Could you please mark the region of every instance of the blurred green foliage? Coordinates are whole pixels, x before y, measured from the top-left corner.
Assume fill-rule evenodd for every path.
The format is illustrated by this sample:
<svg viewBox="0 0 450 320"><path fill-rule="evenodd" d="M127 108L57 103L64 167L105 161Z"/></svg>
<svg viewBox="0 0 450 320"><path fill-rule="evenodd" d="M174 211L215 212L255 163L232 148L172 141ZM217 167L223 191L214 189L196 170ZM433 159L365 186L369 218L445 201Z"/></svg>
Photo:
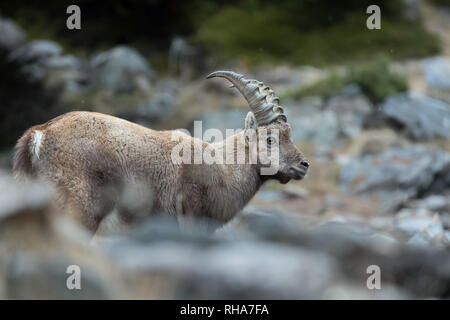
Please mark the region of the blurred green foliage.
<svg viewBox="0 0 450 320"><path fill-rule="evenodd" d="M403 1L377 1L381 8L382 19L381 30L369 30L366 26L366 20L369 15L365 13L370 1L343 1L331 3L320 1L300 1L296 2L284 1L276 5L260 5L266 1L247 1L255 6L228 7L207 18L195 34L194 39L224 59L240 57L251 63L268 62L281 62L285 61L303 64L321 65L367 59L381 53L394 58L417 57L433 54L439 50L437 39L426 32L422 25L421 21L409 19L403 16Z"/></svg>
<svg viewBox="0 0 450 320"><path fill-rule="evenodd" d="M365 95L374 103L382 102L386 97L401 92L406 91L408 87L406 79L401 75L391 70L388 60L384 57L379 57L367 63L355 65L351 66L344 75L338 75L334 73L325 78L318 81L308 86L287 93L284 97L298 100L307 96L320 96L325 98L329 97L350 84L357 84Z"/></svg>
<svg viewBox="0 0 450 320"><path fill-rule="evenodd" d="M268 0L195 0L187 1L165 0L111 0L104 2L89 0L70 1L64 0L50 0L43 2L38 1L32 2L0 1L0 14L14 18L33 37L42 37L56 40L69 50L88 53L120 44L129 44L152 56L158 56L158 52L166 53L173 37L177 35L184 36L205 49L220 59L240 58L249 63L276 62L322 65L367 59L381 53L393 58L418 57L436 53L439 49L438 40L425 31L420 20L412 20L404 15L406 5L404 0L379 0L375 2L381 7L382 30L370 30L366 29L367 7L372 4L373 0L346 0L338 1L316 0L280 0L276 2ZM82 14L82 27L81 31L67 30L66 25L66 7L71 4L80 5Z"/></svg>
<svg viewBox="0 0 450 320"><path fill-rule="evenodd" d="M351 67L346 79L347 83L354 83L358 84L363 92L372 102L376 103L381 102L388 96L396 94L396 93L405 91L409 88L405 77L391 70L387 59L381 57L367 63L357 66Z"/></svg>
<svg viewBox="0 0 450 320"><path fill-rule="evenodd" d="M450 0L431 0L432 3L439 6L445 6L450 7Z"/></svg>

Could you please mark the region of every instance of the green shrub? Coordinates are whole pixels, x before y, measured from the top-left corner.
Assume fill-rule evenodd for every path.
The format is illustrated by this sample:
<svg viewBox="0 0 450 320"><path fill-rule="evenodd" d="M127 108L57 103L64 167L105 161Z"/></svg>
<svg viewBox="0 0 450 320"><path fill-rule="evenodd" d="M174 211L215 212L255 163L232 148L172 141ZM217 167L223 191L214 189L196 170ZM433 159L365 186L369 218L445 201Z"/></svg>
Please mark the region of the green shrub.
<svg viewBox="0 0 450 320"><path fill-rule="evenodd" d="M194 38L194 41L203 45L222 59L235 58L240 58L253 63L276 60L276 57L288 57L292 44L281 39L294 39L299 37L292 28L283 24L285 17L283 11L273 7L267 7L257 11L247 11L236 8L227 8L223 10L218 14L212 16L203 27L200 28Z"/></svg>
<svg viewBox="0 0 450 320"><path fill-rule="evenodd" d="M420 20L411 20L401 16L391 17L383 12L383 18L381 24L381 30L369 30L366 26L367 15L364 8L344 14L342 12L327 25L314 26L311 21L309 27L300 28L300 22L296 22L292 17L292 13L280 6L275 7L267 5L259 8L231 7L220 10L203 21L192 38L195 42L205 47L217 56L224 59L237 58L242 58L250 63L270 62L289 62L297 64L325 65L355 61L361 61L382 54L394 59L410 57L420 57L435 54L439 51L439 43L436 37L428 33ZM334 18L334 12L324 12ZM303 23L307 25L304 18Z"/></svg>
<svg viewBox="0 0 450 320"><path fill-rule="evenodd" d="M382 102L386 97L401 92L408 90L407 80L401 75L392 71L386 58L380 57L368 63L351 66L344 75L340 75L333 74L310 85L288 93L283 97L294 99L300 99L307 96L319 96L327 98L352 83L357 84L365 95L374 103Z"/></svg>
<svg viewBox="0 0 450 320"><path fill-rule="evenodd" d="M432 0L431 2L436 5L439 6L445 6L450 7L450 0Z"/></svg>
<svg viewBox="0 0 450 320"><path fill-rule="evenodd" d="M13 18L25 29L30 38L44 38L56 40L68 51L87 56L94 52L119 44L128 44L136 47L145 54L153 55L157 52L166 55L173 36L181 35L208 49L212 55L225 59L241 58L250 63L273 62L320 65L344 63L357 60L361 61L382 53L392 58L420 57L437 53L440 46L436 38L426 32L421 21L408 19L404 15L406 5L404 0L376 0L382 11L381 30L367 30L366 25L366 10L373 0L344 0L340 1L318 0L214 0L207 1L195 0L186 1L166 0L110 0L107 4L92 0L76 1L82 10L82 29L78 31L67 31L65 9L74 1L62 0L49 0L32 2L0 1L1 15ZM156 59L161 61L161 66L165 67L163 59ZM434 0L443 3L449 0Z"/></svg>
<svg viewBox="0 0 450 320"><path fill-rule="evenodd" d="M346 78L346 83L355 83L359 85L361 89L368 98L375 103L378 103L382 101L388 96L401 92L406 91L408 87L406 79L401 75L390 70L388 61L384 58L380 58L368 63L351 68Z"/></svg>
<svg viewBox="0 0 450 320"><path fill-rule="evenodd" d="M284 98L298 100L308 96L319 96L325 98L327 98L336 92L340 90L345 87L347 83L345 77L339 76L335 74L331 74L331 75L323 79L319 80L312 84L287 93L281 97Z"/></svg>

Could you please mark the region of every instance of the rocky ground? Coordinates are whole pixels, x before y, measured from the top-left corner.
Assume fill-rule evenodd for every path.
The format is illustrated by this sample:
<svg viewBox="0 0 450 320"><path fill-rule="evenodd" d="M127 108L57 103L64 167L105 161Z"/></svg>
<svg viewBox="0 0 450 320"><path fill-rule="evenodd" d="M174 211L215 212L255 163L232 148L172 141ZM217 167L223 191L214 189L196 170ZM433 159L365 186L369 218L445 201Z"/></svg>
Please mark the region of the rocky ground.
<svg viewBox="0 0 450 320"><path fill-rule="evenodd" d="M395 67L408 78L410 91L394 95L377 104L372 103L357 85L351 84L328 98L313 96L298 100L281 100L292 127L293 138L312 164L306 180L285 185L267 183L238 217L213 235L196 232L181 232L167 220L153 218L116 235L91 239L80 227L55 213L51 203L51 190L42 184L18 185L10 176L12 148L3 148L0 165L4 169L0 176L0 298L336 298L450 298L450 58L444 50L442 55L415 61L397 62ZM197 76L210 67L187 63L195 60L195 50L181 39L173 47L171 64L179 72L169 75L158 74L138 51L130 47L116 47L89 57L79 57L65 53L57 43L47 40L31 40L11 21L0 17L0 56L4 67L11 68L27 80L21 82L23 92L32 92L38 88L51 98L38 99L24 95L12 99L11 109L0 111L6 114L16 107L16 113L1 120L8 124L8 133L22 130L23 123L36 124L64 111L86 109L110 113L157 129L192 128L192 120L203 120L203 128L242 128L247 109L244 99L222 82L209 80ZM331 70L305 67L246 68L235 61L222 68L230 68L263 81L280 95L325 77ZM80 265L82 272L82 290L68 290L66 286L68 265ZM381 271L381 290L369 290L366 282L369 276L367 268L372 265L379 266ZM439 35L444 18L431 25ZM426 6L426 14L443 16ZM20 116L27 107L27 119Z"/></svg>

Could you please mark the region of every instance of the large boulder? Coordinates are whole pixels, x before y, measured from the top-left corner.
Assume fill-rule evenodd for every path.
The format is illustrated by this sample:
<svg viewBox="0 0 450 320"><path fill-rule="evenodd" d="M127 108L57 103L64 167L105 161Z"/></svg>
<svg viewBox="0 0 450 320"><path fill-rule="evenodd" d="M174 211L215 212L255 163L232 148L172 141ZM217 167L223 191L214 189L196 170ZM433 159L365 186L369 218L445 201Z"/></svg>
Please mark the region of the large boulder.
<svg viewBox="0 0 450 320"><path fill-rule="evenodd" d="M53 196L51 188L42 181L38 181L31 183L18 183L8 174L0 171L0 299L101 299L113 297L116 293L115 284L117 280L112 281L113 270L108 264L105 258L93 252L89 245L89 236L79 225L63 217L61 211L55 213L52 202ZM67 268L74 265L79 266L81 273L81 290L68 290L67 279L71 275Z"/></svg>
<svg viewBox="0 0 450 320"><path fill-rule="evenodd" d="M125 46L118 46L107 51L99 53L92 58L90 62L91 70L91 83L94 88L105 88L113 90L115 92L131 92L137 88L146 89L149 87L149 81L152 71L147 61L136 49Z"/></svg>
<svg viewBox="0 0 450 320"><path fill-rule="evenodd" d="M155 96L150 99L139 104L135 109L123 112L117 114L117 116L140 124L146 126L151 126L163 121L166 121L172 118L176 112L179 106L176 100L179 89L179 85L178 81L168 80L164 80L159 82L158 86L155 91L159 92Z"/></svg>
<svg viewBox="0 0 450 320"><path fill-rule="evenodd" d="M63 49L58 43L48 40L34 40L19 47L8 55L8 60L20 66L20 72L29 77L29 80L35 81L40 81L51 87L60 87L63 89L71 89L75 90L80 88L87 80L88 65L86 61L73 55L63 55Z"/></svg>
<svg viewBox="0 0 450 320"><path fill-rule="evenodd" d="M434 89L439 89L450 90L450 59L443 57L434 57L422 60L422 66L424 73L427 87Z"/></svg>
<svg viewBox="0 0 450 320"><path fill-rule="evenodd" d="M60 56L63 51L62 47L54 41L46 40L34 40L19 47L11 52L8 56L9 60L21 66L21 70L20 71L30 77L30 80L39 81L43 80L47 75L46 64L49 59Z"/></svg>
<svg viewBox="0 0 450 320"><path fill-rule="evenodd" d="M174 225L154 219L141 224L132 231L98 242L99 248L104 248L123 272L127 285L127 290L136 298L196 299L207 298L219 299L270 298L310 298L317 299L354 297L361 299L423 297L447 297L450 284L448 251L437 251L431 247L424 248L413 241L410 245L396 239L397 237L369 226L362 220L358 223L343 218L341 222L336 220L314 226L305 227L296 215L279 215L268 212L245 210L240 216L212 237L196 230L189 232L180 231ZM382 290L367 290L367 268L371 265L379 266L382 271ZM426 233L435 238L442 229L438 224L429 223ZM402 229L409 228L399 217L398 224ZM413 226L413 235L422 235L422 231Z"/></svg>
<svg viewBox="0 0 450 320"><path fill-rule="evenodd" d="M363 95L358 85L354 84L351 84L346 87L328 99L324 109L334 112L337 116L341 132L348 137L355 137L359 135L362 129L368 122L373 112L373 106L367 97Z"/></svg>
<svg viewBox="0 0 450 320"><path fill-rule="evenodd" d="M86 61L73 55L67 54L65 55L54 56L47 59L44 64L48 75L46 81L51 86L55 86L62 85L67 90L74 92L84 89L88 79L88 65Z"/></svg>
<svg viewBox="0 0 450 320"><path fill-rule="evenodd" d="M450 168L450 154L437 148L426 146L416 145L406 147L390 149L380 154L370 155L354 158L347 162L342 168L340 178L340 184L343 191L349 193L363 193L376 195L381 197L385 202L388 207L385 209L393 209L398 205L410 199L420 195L438 193L442 192L445 189L449 188L450 180L447 175Z"/></svg>
<svg viewBox="0 0 450 320"><path fill-rule="evenodd" d="M123 268L131 281L135 281L150 288L158 287L159 298L174 299L247 299L314 298L319 297L336 275L334 268L335 261L332 257L317 252L275 244L260 242L246 242L212 243L206 240L202 245L188 238L183 241L157 241L153 243L131 243L127 246L116 244L120 246L120 254L114 255L118 264ZM152 298L152 291L143 292L138 298Z"/></svg>
<svg viewBox="0 0 450 320"><path fill-rule="evenodd" d="M9 57L12 61L13 60L17 61L21 63L44 62L49 58L61 55L63 50L61 46L55 42L50 40L35 40L30 42L23 45L12 52Z"/></svg>
<svg viewBox="0 0 450 320"><path fill-rule="evenodd" d="M427 58L422 61L422 67L427 87L428 94L437 98L445 100L450 104L450 59L445 57L437 57Z"/></svg>
<svg viewBox="0 0 450 320"><path fill-rule="evenodd" d="M292 136L294 140L302 142L313 143L317 154L330 153L337 147L344 145L348 139L358 136L363 128L371 117L373 110L372 105L368 99L362 94L359 87L355 85L350 85L345 88L331 97L325 103L319 98L310 98L302 100L300 103L286 102L286 111L288 119L292 126Z"/></svg>
<svg viewBox="0 0 450 320"><path fill-rule="evenodd" d="M315 112L308 115L304 114L297 117L289 117L288 120L290 122L292 129L292 138L296 141L303 141L314 144L317 154L326 153L341 145L344 141L344 138L341 134L339 123L336 113L329 110L326 110L322 112Z"/></svg>
<svg viewBox="0 0 450 320"><path fill-rule="evenodd" d="M380 222L369 224L364 218L354 219L339 217L317 224L305 224L300 213L274 212L247 207L239 216L221 230L212 235L194 226L188 230L180 230L173 219L154 216L140 221L112 235L106 235L89 243L89 236L80 226L62 216L62 211L53 211L51 190L40 182L24 185L15 183L10 175L0 175L0 299L92 299L105 298L202 299L278 299L282 298L339 299L345 298L368 299L430 298L449 298L450 278L450 253L430 245L435 241L448 246L441 238L448 236L439 220L432 213L402 212L390 219L406 238L396 235ZM382 271L381 290L368 290L366 283L369 276L367 270L370 265L379 266ZM72 265L79 266L81 271L81 290L68 290L67 280L72 273L66 269Z"/></svg>
<svg viewBox="0 0 450 320"><path fill-rule="evenodd" d="M16 48L24 43L26 36L22 29L20 28L9 19L0 16L0 50L10 51Z"/></svg>
<svg viewBox="0 0 450 320"><path fill-rule="evenodd" d="M442 240L446 241L445 237L444 228L438 214L436 214L425 209L421 209L413 210L405 208L397 212L395 220L397 229L407 234L410 238L408 242L415 245L428 245L431 241L435 240L439 241Z"/></svg>
<svg viewBox="0 0 450 320"><path fill-rule="evenodd" d="M442 101L425 96L415 92L408 92L399 94L388 98L381 106L379 110L384 117L398 126L409 136L414 139L421 140L425 140L433 138L450 138L450 105Z"/></svg>
<svg viewBox="0 0 450 320"><path fill-rule="evenodd" d="M157 94L154 98L148 101L141 104L134 110L117 114L119 117L138 123L145 126L150 126L154 124L171 118L174 114L177 108L177 105L174 97L170 94L166 92L162 92Z"/></svg>

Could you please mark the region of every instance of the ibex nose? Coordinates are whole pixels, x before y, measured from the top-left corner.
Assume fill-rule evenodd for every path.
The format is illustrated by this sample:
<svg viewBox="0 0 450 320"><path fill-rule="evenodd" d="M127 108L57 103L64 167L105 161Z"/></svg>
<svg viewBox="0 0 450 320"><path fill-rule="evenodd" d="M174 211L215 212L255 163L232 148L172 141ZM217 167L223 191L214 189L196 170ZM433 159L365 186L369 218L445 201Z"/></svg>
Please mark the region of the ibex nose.
<svg viewBox="0 0 450 320"><path fill-rule="evenodd" d="M309 163L307 161L303 161L300 163L303 167L308 168L309 168Z"/></svg>

